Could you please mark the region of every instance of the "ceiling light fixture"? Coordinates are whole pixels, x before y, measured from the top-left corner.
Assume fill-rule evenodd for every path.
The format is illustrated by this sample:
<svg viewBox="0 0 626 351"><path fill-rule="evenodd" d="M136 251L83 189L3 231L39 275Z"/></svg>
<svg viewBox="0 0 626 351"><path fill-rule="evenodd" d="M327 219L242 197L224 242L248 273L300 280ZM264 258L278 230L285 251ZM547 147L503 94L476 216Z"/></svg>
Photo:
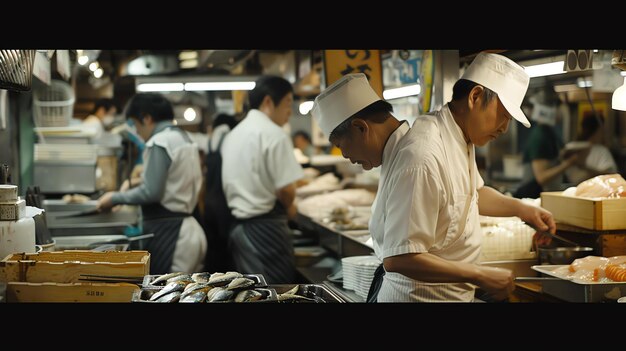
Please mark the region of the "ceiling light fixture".
<svg viewBox="0 0 626 351"><path fill-rule="evenodd" d="M95 78L101 78L103 75L103 69L101 68L97 68L93 73Z"/></svg>
<svg viewBox="0 0 626 351"><path fill-rule="evenodd" d="M301 115L307 115L313 107L314 103L314 101L304 101L306 102L302 102L299 106L299 111Z"/></svg>
<svg viewBox="0 0 626 351"><path fill-rule="evenodd" d="M242 81L240 82L193 82L185 83L184 88L185 91L221 91L244 90L252 90L255 86L255 82L250 82Z"/></svg>
<svg viewBox="0 0 626 351"><path fill-rule="evenodd" d="M89 57L85 55L81 55L80 57L79 55L77 62L78 60L79 65L83 66L88 63L89 59Z"/></svg>
<svg viewBox="0 0 626 351"><path fill-rule="evenodd" d="M564 68L564 61L558 61L554 62L523 67L530 78L559 74L566 73L563 68Z"/></svg>
<svg viewBox="0 0 626 351"><path fill-rule="evenodd" d="M616 89L612 96L612 108L616 110L625 111L626 111L626 76L624 79L624 84Z"/></svg>
<svg viewBox="0 0 626 351"><path fill-rule="evenodd" d="M418 83L413 85L410 85L398 88L388 89L383 92L383 96L385 100L389 100L394 99L401 98L409 96L418 95L421 91L421 87Z"/></svg>
<svg viewBox="0 0 626 351"><path fill-rule="evenodd" d="M178 57L180 61L186 60L190 60L199 58L198 57L198 52L196 51L184 51L180 52Z"/></svg>
<svg viewBox="0 0 626 351"><path fill-rule="evenodd" d="M136 88L137 92L158 92L179 91L184 91L184 83L144 83L142 84L138 84Z"/></svg>
<svg viewBox="0 0 626 351"><path fill-rule="evenodd" d="M183 116L185 120L189 121L190 122L194 121L197 115L195 110L191 107L188 107L184 112Z"/></svg>

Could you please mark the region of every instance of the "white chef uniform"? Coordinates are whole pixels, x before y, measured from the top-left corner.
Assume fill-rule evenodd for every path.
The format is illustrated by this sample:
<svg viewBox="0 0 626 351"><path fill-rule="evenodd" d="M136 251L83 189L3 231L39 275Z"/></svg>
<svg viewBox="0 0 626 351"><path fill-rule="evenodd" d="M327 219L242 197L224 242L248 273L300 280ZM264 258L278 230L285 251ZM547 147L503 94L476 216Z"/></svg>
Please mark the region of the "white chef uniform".
<svg viewBox="0 0 626 351"><path fill-rule="evenodd" d="M390 137L384 148L380 184L372 210L372 216L369 224L376 255L382 260L387 257L410 253L429 253L447 260L471 263L476 263L480 255L481 237L477 203L478 199L477 190L485 185L477 170L473 145L466 142L447 105L439 111L418 118L411 129L405 121ZM378 302L409 302L422 301L426 302L473 301L474 287L467 283L429 283L417 281L398 273L387 272L378 296Z"/></svg>

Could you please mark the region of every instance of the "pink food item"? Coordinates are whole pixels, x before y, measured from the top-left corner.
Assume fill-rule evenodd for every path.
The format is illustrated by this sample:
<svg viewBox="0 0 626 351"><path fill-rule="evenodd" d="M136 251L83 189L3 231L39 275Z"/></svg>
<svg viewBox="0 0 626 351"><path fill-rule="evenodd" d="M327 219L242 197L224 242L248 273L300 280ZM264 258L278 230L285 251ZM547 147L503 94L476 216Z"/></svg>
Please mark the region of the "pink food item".
<svg viewBox="0 0 626 351"><path fill-rule="evenodd" d="M582 182L576 188L576 196L594 198L594 197L613 198L618 198L626 196L626 180L619 174L608 174L604 175L600 175Z"/></svg>

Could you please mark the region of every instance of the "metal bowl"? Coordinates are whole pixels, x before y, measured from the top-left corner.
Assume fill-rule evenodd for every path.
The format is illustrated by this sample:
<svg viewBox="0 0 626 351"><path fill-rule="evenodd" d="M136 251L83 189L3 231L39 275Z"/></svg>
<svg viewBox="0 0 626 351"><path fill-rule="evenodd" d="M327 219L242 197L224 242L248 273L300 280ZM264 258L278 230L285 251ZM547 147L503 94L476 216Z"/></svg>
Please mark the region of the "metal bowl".
<svg viewBox="0 0 626 351"><path fill-rule="evenodd" d="M593 248L587 247L578 246L576 247L568 247L546 248L537 248L539 260L540 264L563 265L567 264L571 264L575 259L582 258L591 255L593 252Z"/></svg>

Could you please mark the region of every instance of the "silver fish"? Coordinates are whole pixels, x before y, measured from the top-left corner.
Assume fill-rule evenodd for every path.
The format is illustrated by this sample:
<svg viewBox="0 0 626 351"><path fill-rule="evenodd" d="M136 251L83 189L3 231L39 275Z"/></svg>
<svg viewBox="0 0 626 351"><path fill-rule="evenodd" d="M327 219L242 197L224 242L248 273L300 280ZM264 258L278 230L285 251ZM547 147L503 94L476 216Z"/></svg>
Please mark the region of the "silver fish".
<svg viewBox="0 0 626 351"><path fill-rule="evenodd" d="M175 272L173 273L166 274L158 277L153 281L150 283L153 285L164 285L167 280L176 276L186 274L183 272Z"/></svg>
<svg viewBox="0 0 626 351"><path fill-rule="evenodd" d="M227 301L231 299L234 295L234 292L223 288L212 288L207 295L207 301L210 302L216 302Z"/></svg>
<svg viewBox="0 0 626 351"><path fill-rule="evenodd" d="M167 284L178 281L182 281L187 282L187 284L194 282L190 274L181 274L168 279L166 281Z"/></svg>
<svg viewBox="0 0 626 351"><path fill-rule="evenodd" d="M310 298L299 295L293 294L289 294L285 293L283 294L278 294L278 301L284 301L295 302L299 301L314 302L318 302L314 299Z"/></svg>
<svg viewBox="0 0 626 351"><path fill-rule="evenodd" d="M250 289L252 290L245 290L238 293L235 298L235 302L244 302L255 301L260 300L263 296L263 294L255 290Z"/></svg>
<svg viewBox="0 0 626 351"><path fill-rule="evenodd" d="M209 280L208 284L215 286L221 286L229 284L231 281L237 278L243 277L244 276L240 273L236 272L226 272L226 273L218 275L212 275L210 279Z"/></svg>
<svg viewBox="0 0 626 351"><path fill-rule="evenodd" d="M179 291L175 291L164 295L157 299L156 302L165 303L174 303L179 301L181 294Z"/></svg>
<svg viewBox="0 0 626 351"><path fill-rule="evenodd" d="M179 282L174 282L167 285L162 289L161 290L150 297L150 301L154 301L158 299L163 296L175 291L179 291L182 292L187 284L181 281L177 281Z"/></svg>
<svg viewBox="0 0 626 351"><path fill-rule="evenodd" d="M181 299L196 292L197 291L201 290L205 290L205 294L206 293L212 289L213 289L213 287L207 284L203 284L193 283L187 286L183 292L181 296ZM193 287L188 289L188 287L194 285Z"/></svg>
<svg viewBox="0 0 626 351"><path fill-rule="evenodd" d="M230 290L247 288L257 283L253 280L248 278L243 277L239 277L232 280L228 285L226 289Z"/></svg>
<svg viewBox="0 0 626 351"><path fill-rule="evenodd" d="M189 294L184 297L181 296L181 298L179 302L184 303L201 303L205 301L207 297L207 294L208 288L203 288L205 289L200 289L193 292Z"/></svg>
<svg viewBox="0 0 626 351"><path fill-rule="evenodd" d="M202 272L200 273L195 273L191 276L192 280L196 282L197 283L208 283L209 280L211 276L211 274L207 272Z"/></svg>

